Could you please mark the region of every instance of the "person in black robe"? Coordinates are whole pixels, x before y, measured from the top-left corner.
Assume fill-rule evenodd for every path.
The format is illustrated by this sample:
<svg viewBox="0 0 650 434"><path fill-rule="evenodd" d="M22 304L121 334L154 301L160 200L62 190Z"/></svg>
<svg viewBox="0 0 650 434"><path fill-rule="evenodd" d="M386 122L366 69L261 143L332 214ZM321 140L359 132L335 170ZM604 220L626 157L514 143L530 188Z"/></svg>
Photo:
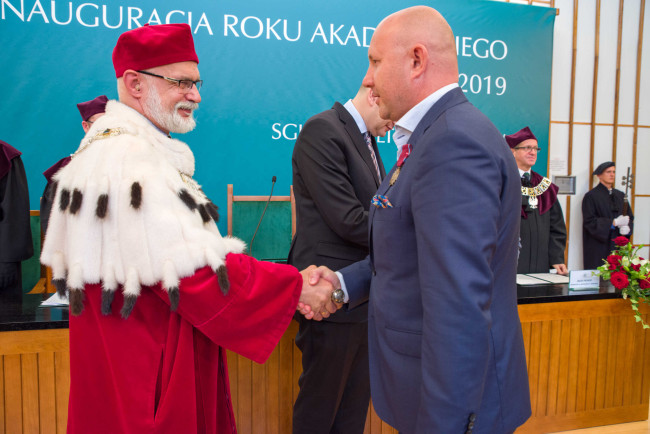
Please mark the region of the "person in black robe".
<svg viewBox="0 0 650 434"><path fill-rule="evenodd" d="M564 254L566 243L566 228L561 207L557 199L558 187L548 179L531 170L537 159L537 154L539 150L537 139L528 126L514 134L505 136L506 141L510 147L517 163L522 179L522 200L520 230L520 238L521 248L518 263L517 273L523 274L530 273L548 273L551 268L556 269L558 274L568 274L568 270L564 262Z"/></svg>
<svg viewBox="0 0 650 434"><path fill-rule="evenodd" d="M46 185L40 200L40 219L42 234L46 233L53 201L56 193L56 184L52 179L53 176L70 162L70 156L66 156L49 168L43 173L47 181ZM109 101L107 95L101 95L91 100L76 104L82 119L81 126L86 134L95 120L104 115L106 103Z"/></svg>
<svg viewBox="0 0 650 434"><path fill-rule="evenodd" d="M5 142L0 140L0 303L21 302L22 296L21 261L29 259L33 254L33 248L30 224L30 210L28 189L24 166L20 156L21 152Z"/></svg>
<svg viewBox="0 0 650 434"><path fill-rule="evenodd" d="M601 163L592 174L599 178L599 184L584 195L582 203L583 221L583 263L584 269L594 269L603 264L603 261L615 247L613 239L621 235L630 237L632 232L634 216L629 205L625 200L623 192L614 188L616 174L615 169L615 162L609 162Z"/></svg>

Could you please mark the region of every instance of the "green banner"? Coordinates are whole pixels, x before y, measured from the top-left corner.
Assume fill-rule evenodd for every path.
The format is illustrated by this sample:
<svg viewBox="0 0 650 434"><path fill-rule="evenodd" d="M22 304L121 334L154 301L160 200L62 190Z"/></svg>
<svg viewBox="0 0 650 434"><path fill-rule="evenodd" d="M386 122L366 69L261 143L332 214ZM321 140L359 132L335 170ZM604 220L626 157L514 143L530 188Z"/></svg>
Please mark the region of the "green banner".
<svg viewBox="0 0 650 434"><path fill-rule="evenodd" d="M312 115L331 107L336 100L343 103L355 94L367 69L367 49L375 27L383 17L401 8L420 3L408 1L368 0L319 2L300 0L273 2L259 0L179 1L164 0L124 1L0 0L0 36L2 43L0 76L4 91L1 100L0 138L22 151L29 182L32 209L36 209L46 181L41 173L62 157L74 152L83 136L76 104L102 94L116 99L116 81L110 55L120 33L147 23L187 22L193 30L203 85L195 132L176 136L190 145L196 155L196 179L221 210L226 208L226 184L233 183L237 195L261 195L270 190L271 176L277 176L276 194L288 195L291 178L291 152L301 125ZM542 148L535 170L546 174L549 123L553 25L556 9L483 0L432 0L425 3L438 9L448 20L456 36L460 68L459 82L469 99L493 120L502 133L509 134L529 124ZM380 151L388 169L395 161L396 152L390 136L380 140ZM225 232L225 218L219 228Z"/></svg>

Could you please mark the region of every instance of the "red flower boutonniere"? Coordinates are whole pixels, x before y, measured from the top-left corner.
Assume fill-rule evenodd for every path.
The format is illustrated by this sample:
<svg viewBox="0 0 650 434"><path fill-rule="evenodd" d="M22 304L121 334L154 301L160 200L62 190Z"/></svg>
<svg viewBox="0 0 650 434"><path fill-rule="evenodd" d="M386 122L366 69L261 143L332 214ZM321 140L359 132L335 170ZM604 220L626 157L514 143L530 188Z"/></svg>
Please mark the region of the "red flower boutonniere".
<svg viewBox="0 0 650 434"><path fill-rule="evenodd" d="M399 156L396 164L396 168L390 180L390 186L394 185L398 178L405 161L409 157L412 150L412 145L406 144L402 146L401 152Z"/></svg>

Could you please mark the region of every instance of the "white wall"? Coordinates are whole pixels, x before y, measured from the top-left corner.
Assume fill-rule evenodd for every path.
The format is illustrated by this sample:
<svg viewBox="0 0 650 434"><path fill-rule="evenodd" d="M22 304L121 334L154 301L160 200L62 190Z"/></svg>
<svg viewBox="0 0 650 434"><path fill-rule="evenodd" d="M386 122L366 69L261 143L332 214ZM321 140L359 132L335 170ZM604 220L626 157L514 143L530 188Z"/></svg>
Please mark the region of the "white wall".
<svg viewBox="0 0 650 434"><path fill-rule="evenodd" d="M569 232L567 266L571 269L582 269L582 221L581 202L590 185L590 169L605 161L614 160L617 164L617 187L622 190L621 179L629 165L635 173L635 196L631 199L635 216L634 244L650 245L650 143L650 13L648 4L643 16L643 32L640 83L637 91L637 56L641 0L625 0L623 13L616 155L613 155L616 87L616 75L619 23L619 0L600 1L600 22L598 51L595 46L597 7L597 0L548 0L531 2L535 5L556 7L560 10L555 25L552 82L549 169L549 175L576 175L577 193L569 199L565 196L560 197ZM590 155L595 58L598 54L594 140L594 153ZM576 61L575 72L572 68L574 15L577 11ZM636 149L636 170L634 170L634 123L638 115L638 137ZM569 158L569 123L573 115L572 154ZM573 114L571 110L571 88L572 72L575 73ZM642 256L649 258L650 252L647 246L642 251ZM639 108L635 111L637 92L639 96ZM525 0L511 2L529 4ZM579 4L574 12L575 3Z"/></svg>

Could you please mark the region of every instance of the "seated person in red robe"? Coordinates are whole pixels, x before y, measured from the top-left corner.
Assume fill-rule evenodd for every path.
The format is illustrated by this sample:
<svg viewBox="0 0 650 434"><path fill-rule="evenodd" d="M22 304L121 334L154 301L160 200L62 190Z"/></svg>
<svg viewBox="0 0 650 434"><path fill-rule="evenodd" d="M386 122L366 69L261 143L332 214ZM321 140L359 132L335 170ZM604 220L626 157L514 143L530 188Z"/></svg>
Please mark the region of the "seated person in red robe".
<svg viewBox="0 0 650 434"><path fill-rule="evenodd" d="M301 311L319 320L338 308L331 300L332 286L310 286L293 266L260 262L243 254L245 244L238 239L221 236L215 223L218 217L217 207L208 199L194 178L194 156L186 144L169 136L169 132L184 133L196 127L193 113L200 102L201 79L190 27L185 23L141 27L121 34L112 55L120 101L108 101L104 115L93 123L68 165L54 175L57 186L41 261L51 267L58 292L70 295L70 353L71 383L67 433L235 433L236 429L230 399L225 349L231 350L262 364L281 338L300 302Z"/></svg>

